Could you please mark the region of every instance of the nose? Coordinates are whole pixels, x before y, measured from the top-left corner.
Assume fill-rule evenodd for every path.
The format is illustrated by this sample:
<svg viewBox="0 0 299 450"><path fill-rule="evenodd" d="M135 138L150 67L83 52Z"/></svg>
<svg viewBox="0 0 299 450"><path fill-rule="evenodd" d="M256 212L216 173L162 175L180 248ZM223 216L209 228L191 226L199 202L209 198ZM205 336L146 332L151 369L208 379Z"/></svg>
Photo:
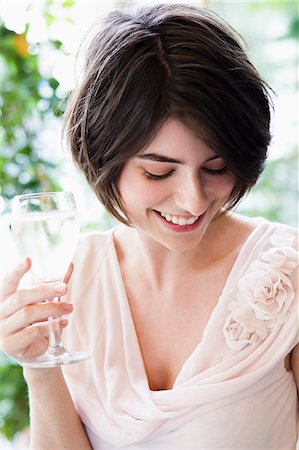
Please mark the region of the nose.
<svg viewBox="0 0 299 450"><path fill-rule="evenodd" d="M176 203L180 209L182 213L191 214L195 216L199 216L206 210L208 201L205 189L204 184L200 179L199 174L190 174L178 183L174 198Z"/></svg>

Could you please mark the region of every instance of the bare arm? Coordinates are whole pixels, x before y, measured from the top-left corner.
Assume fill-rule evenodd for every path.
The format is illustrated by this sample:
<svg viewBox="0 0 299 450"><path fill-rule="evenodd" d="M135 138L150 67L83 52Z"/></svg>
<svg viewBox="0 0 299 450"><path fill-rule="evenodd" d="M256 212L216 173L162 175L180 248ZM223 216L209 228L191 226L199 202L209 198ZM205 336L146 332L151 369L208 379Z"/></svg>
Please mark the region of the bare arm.
<svg viewBox="0 0 299 450"><path fill-rule="evenodd" d="M60 368L55 368L51 369L24 369L24 375L28 384L30 409L30 448L42 450L64 449L73 450L77 449L84 450L90 450L92 449L79 416L76 411Z"/></svg>
<svg viewBox="0 0 299 450"><path fill-rule="evenodd" d="M299 344L297 344L294 348L291 353L291 362L290 360L291 365L291 369L293 373L297 388L298 394L299 392Z"/></svg>

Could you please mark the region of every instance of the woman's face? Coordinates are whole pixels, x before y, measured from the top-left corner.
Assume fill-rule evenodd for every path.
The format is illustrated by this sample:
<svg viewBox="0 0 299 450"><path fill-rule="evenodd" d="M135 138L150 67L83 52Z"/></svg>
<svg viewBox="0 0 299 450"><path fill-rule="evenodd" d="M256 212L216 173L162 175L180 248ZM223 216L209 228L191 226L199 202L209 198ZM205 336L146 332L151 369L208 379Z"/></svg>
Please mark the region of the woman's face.
<svg viewBox="0 0 299 450"><path fill-rule="evenodd" d="M144 151L127 161L121 173L118 184L119 191L129 218L135 228L169 249L180 252L193 249L199 244L214 217L228 200L234 186L235 178L226 168L226 162L212 151L190 130L178 121L171 119L164 124L150 144Z"/></svg>

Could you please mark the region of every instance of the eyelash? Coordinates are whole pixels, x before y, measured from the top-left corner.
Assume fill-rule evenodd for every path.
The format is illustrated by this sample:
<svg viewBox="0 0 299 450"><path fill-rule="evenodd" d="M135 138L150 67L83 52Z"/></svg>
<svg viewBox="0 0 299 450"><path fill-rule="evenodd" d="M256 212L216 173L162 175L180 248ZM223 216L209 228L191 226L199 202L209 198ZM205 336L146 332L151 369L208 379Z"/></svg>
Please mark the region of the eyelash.
<svg viewBox="0 0 299 450"><path fill-rule="evenodd" d="M147 171L144 172L145 176L151 180L157 180L157 181L166 179L171 176L174 171L174 170L162 175L159 175L153 174ZM211 169L203 169L205 172L213 176L217 176L222 175L228 172L228 171L227 167L223 167L225 168L215 170Z"/></svg>
<svg viewBox="0 0 299 450"><path fill-rule="evenodd" d="M163 180L171 176L173 172L173 170L163 175L159 175L153 174L147 171L144 172L145 176L151 180Z"/></svg>

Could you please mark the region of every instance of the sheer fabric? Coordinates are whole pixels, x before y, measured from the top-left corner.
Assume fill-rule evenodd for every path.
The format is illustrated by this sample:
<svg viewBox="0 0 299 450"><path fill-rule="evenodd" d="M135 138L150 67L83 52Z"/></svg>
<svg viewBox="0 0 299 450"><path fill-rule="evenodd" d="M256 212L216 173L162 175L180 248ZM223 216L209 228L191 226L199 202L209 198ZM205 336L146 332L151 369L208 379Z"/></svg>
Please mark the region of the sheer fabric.
<svg viewBox="0 0 299 450"><path fill-rule="evenodd" d="M75 350L87 350L93 356L88 362L63 367L66 380L76 407L86 428L91 444L95 450L122 448L131 450L156 449L294 449L297 435L297 400L295 383L292 372L287 372L284 366L284 359L298 341L298 316L296 290L296 271L298 255L295 249L296 229L256 218L257 225L244 244L230 273L218 302L205 328L202 339L182 367L171 390L154 391L150 390L127 297L122 280L113 237L114 229L101 233L94 233L82 236L75 258L75 270L67 296L74 304L74 312L63 337L66 347Z"/></svg>

